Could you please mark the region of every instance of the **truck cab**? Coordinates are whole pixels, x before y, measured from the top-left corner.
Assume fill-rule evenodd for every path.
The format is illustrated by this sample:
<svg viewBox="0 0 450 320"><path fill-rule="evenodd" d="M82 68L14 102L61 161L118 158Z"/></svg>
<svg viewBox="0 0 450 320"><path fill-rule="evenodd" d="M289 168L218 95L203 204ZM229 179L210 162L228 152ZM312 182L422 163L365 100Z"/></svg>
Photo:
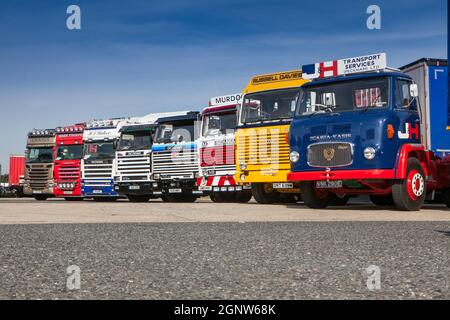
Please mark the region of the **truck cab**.
<svg viewBox="0 0 450 320"><path fill-rule="evenodd" d="M66 200L83 200L83 195L81 189L81 162L83 155L83 133L85 125L86 124L83 123L72 126L62 127L56 128L56 147L54 161L54 168L55 180L54 191L55 197L60 197Z"/></svg>
<svg viewBox="0 0 450 320"><path fill-rule="evenodd" d="M197 145L196 141L198 134L198 128L196 123L198 118L199 112L193 111L178 116L166 117L158 119L154 142L152 149L152 167L153 179L155 182L154 195L159 194L164 201L173 202L194 202L204 193L199 191L196 182L199 174Z"/></svg>
<svg viewBox="0 0 450 320"><path fill-rule="evenodd" d="M24 178L24 195L33 197L37 200L42 201L54 196L54 181L53 168L55 145L56 141L54 129L48 129L38 130L36 129L28 134L26 154Z"/></svg>
<svg viewBox="0 0 450 320"><path fill-rule="evenodd" d="M117 144L116 155L116 164L114 180L115 185L115 189L119 194L127 197L130 202L146 202L153 198L158 198L160 195L154 195L153 190L156 182L152 180L151 165L151 156L154 137L157 126L156 122L159 118L164 117L182 115L184 112L171 112L167 113L156 113L147 115L129 122L120 129L120 137Z"/></svg>
<svg viewBox="0 0 450 320"><path fill-rule="evenodd" d="M234 176L236 172L235 149L235 132L237 124L237 108L242 98L242 94L235 94L225 96L215 97L210 100L209 106L202 111L200 118L200 135L197 142L198 152L200 158L199 165L199 176L197 183L199 190L209 195L212 201L217 202L237 202L244 203L250 201L252 196L249 188L244 188L236 183Z"/></svg>
<svg viewBox="0 0 450 320"><path fill-rule="evenodd" d="M289 127L293 117L300 86L308 82L308 80L303 79L301 70L300 70L254 76L243 92L243 99L239 109L238 124L236 131L236 171L235 178L237 183L245 188L251 188L252 194L256 201L261 204L271 204L277 202L297 202L299 191L298 183L288 182L287 177L290 170L288 137Z"/></svg>
<svg viewBox="0 0 450 320"><path fill-rule="evenodd" d="M424 111L420 103L418 86L409 75L386 67L385 53L321 63L304 68L318 77L302 87L289 137L291 169L289 180L301 183L302 197L306 205L312 208L324 208L331 205L345 205L351 195L367 194L376 205L386 206L393 205L402 210L419 210L426 199L432 199L436 192L446 192L450 184L450 159L442 159L424 146L427 132L422 130L422 118ZM330 69L330 76L325 76L324 66L335 66Z"/></svg>
<svg viewBox="0 0 450 320"><path fill-rule="evenodd" d="M97 201L114 201L118 199L119 195L114 189L113 174L115 166L115 149L121 127L128 121L124 118L106 120L94 121L87 124L83 134L83 139L84 147L82 163L82 191L85 197L92 198Z"/></svg>

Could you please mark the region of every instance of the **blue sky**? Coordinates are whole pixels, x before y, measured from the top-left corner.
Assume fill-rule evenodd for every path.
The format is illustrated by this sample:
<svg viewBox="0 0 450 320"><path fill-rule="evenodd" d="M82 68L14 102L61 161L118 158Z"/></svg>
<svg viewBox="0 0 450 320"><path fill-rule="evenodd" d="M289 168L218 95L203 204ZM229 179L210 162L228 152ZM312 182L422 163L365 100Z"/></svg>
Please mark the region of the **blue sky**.
<svg viewBox="0 0 450 320"><path fill-rule="evenodd" d="M389 65L397 67L422 57L445 58L447 53L446 0L406 0L386 1L345 0L247 1L223 0L170 1L132 0L125 1L69 0L4 0L0 4L0 162L5 170L9 153L23 153L27 132L34 127L47 128L100 118L123 116L136 116L169 110L198 110L204 107L212 96L238 92L244 88L251 76L260 73L289 70L299 67L303 64L378 52L387 52ZM382 30L369 31L366 27L366 9L371 4L380 5L382 12ZM82 14L82 30L70 31L66 28L66 8L72 4L80 5Z"/></svg>

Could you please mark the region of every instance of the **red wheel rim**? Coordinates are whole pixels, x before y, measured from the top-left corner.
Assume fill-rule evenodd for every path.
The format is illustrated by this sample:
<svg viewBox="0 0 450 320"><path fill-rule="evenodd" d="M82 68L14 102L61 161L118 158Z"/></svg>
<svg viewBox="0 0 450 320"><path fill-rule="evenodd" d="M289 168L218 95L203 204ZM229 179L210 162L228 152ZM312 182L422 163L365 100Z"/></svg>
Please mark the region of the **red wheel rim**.
<svg viewBox="0 0 450 320"><path fill-rule="evenodd" d="M407 190L409 198L414 201L418 200L423 194L424 193L425 185L425 181L423 176L418 170L414 169L408 173L407 180Z"/></svg>

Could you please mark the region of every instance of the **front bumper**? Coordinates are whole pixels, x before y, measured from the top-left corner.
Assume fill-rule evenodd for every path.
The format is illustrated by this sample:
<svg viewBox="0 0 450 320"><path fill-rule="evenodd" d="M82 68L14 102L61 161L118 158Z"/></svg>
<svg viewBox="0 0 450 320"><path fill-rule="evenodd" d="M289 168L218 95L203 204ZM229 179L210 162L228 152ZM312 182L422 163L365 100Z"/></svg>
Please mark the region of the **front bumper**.
<svg viewBox="0 0 450 320"><path fill-rule="evenodd" d="M154 188L153 195L172 194L193 194L201 196L203 193L197 186L195 180L188 179L190 180L158 180L154 182L158 184L158 188Z"/></svg>
<svg viewBox="0 0 450 320"><path fill-rule="evenodd" d="M376 169L372 170L351 170L321 171L297 172L290 172L288 175L288 181L307 181L350 180L387 180L396 179L396 173L394 169Z"/></svg>
<svg viewBox="0 0 450 320"><path fill-rule="evenodd" d="M153 193L155 189L153 185L154 184L153 182L149 182L141 183L134 182L125 183L121 182L116 184L114 189L117 192L121 195L132 195L136 196L149 195L153 195Z"/></svg>

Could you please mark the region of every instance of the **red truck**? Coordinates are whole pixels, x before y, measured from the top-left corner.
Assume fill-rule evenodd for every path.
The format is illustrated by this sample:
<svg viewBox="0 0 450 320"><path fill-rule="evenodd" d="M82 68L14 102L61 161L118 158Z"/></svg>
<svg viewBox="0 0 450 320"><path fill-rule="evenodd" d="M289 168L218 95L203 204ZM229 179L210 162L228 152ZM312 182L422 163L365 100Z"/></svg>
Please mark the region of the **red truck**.
<svg viewBox="0 0 450 320"><path fill-rule="evenodd" d="M83 200L83 195L81 189L81 161L83 154L83 133L86 125L83 123L65 127L60 127L56 129L56 145L54 161L54 178L55 176L54 193L55 197L63 198L66 200Z"/></svg>
<svg viewBox="0 0 450 320"><path fill-rule="evenodd" d="M25 155L10 155L9 168L9 178L8 182L9 186L9 189L13 192L18 196L23 196L24 171L25 163Z"/></svg>

